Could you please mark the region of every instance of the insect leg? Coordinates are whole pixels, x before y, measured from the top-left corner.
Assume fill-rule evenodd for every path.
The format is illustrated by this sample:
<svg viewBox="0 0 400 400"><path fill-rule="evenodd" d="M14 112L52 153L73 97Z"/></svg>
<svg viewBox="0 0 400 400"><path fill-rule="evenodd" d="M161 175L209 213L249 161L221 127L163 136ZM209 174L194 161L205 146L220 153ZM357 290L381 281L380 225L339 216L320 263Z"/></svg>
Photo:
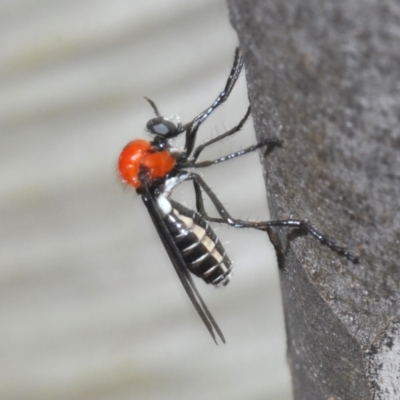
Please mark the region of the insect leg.
<svg viewBox="0 0 400 400"><path fill-rule="evenodd" d="M294 219L289 219L266 221L246 221L232 218L224 206L211 189L200 176L192 172L188 178L193 180L196 196L196 205L201 215L206 219L212 222L226 223L236 228L252 228L260 230L268 231L270 227L283 227L302 230L316 239L323 245L327 246L329 249L346 258L353 263L358 263L358 258L352 254L345 248L337 245L336 243L320 232L306 220ZM206 212L201 194L201 189L203 189L211 200L221 218L210 217Z"/></svg>
<svg viewBox="0 0 400 400"><path fill-rule="evenodd" d="M257 144L241 150L237 152L229 154L215 160L207 161L203 161L189 166L196 168L201 168L206 167L226 161L230 160L243 155L254 151L258 149L266 146L265 156L269 154L275 147L282 145L282 141L277 139L266 139Z"/></svg>
<svg viewBox="0 0 400 400"><path fill-rule="evenodd" d="M186 140L185 145L186 155L189 156L193 150L195 145L196 135L198 130L200 126L214 110L228 98L239 76L243 66L243 60L240 55L238 47L235 51L234 62L230 73L224 89L217 97L210 107L209 107L193 119L193 120L179 128L180 132L186 131Z"/></svg>
<svg viewBox="0 0 400 400"><path fill-rule="evenodd" d="M239 123L234 127L223 134L220 135L206 142L199 146L194 150L192 160L191 158L191 163L194 163L197 159L202 151L208 146L217 142L235 133L239 132L250 115L251 111L251 107L249 106L245 115Z"/></svg>
<svg viewBox="0 0 400 400"><path fill-rule="evenodd" d="M358 257L349 252L346 248L339 246L332 240L320 232L314 227L306 220L292 219L287 219L283 220L276 220L263 222L264 226L272 226L293 228L303 230L310 235L319 241L323 245L327 246L329 249L346 258L350 261L354 263L358 263ZM256 221L254 224L255 225L259 224ZM258 229L260 227L253 226Z"/></svg>
<svg viewBox="0 0 400 400"><path fill-rule="evenodd" d="M239 48L235 48L235 52L233 65L226 83L224 90L219 94L215 100L212 105L202 112L197 116L190 122L186 124L182 127L182 132L188 126L192 123L198 121L204 121L213 111L217 107L225 101L229 96L239 76L243 66L243 60L240 55Z"/></svg>

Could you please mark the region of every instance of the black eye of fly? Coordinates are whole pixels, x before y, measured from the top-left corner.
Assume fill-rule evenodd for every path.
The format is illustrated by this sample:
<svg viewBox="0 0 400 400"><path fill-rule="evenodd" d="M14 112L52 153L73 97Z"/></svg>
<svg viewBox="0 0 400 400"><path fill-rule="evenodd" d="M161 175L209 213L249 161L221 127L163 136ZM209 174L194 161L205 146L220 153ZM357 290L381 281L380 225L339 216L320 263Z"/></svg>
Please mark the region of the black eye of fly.
<svg viewBox="0 0 400 400"><path fill-rule="evenodd" d="M168 120L161 116L159 116L148 121L146 125L146 129L151 133L157 135L167 138L171 138L175 137L178 133L176 125L172 122Z"/></svg>

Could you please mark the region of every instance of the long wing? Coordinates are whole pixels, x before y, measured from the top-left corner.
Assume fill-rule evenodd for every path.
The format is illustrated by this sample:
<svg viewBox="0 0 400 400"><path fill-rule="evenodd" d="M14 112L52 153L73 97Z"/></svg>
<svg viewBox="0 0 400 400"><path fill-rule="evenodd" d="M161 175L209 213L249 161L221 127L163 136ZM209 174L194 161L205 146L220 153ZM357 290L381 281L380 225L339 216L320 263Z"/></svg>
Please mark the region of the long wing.
<svg viewBox="0 0 400 400"><path fill-rule="evenodd" d="M224 344L225 343L225 339L220 329L201 297L186 266L186 264L175 243L171 237L165 223L159 213L156 201L150 192L145 182L143 182L143 188L142 199L148 211L160 237L181 282L192 303L215 342L217 344L214 329Z"/></svg>

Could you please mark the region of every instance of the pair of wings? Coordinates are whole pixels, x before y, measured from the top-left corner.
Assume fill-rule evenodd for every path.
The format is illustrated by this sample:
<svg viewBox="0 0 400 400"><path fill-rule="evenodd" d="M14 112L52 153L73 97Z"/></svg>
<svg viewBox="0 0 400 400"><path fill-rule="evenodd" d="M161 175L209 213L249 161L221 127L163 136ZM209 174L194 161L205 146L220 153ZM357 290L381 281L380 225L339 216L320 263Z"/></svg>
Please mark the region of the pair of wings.
<svg viewBox="0 0 400 400"><path fill-rule="evenodd" d="M216 344L217 343L215 331L218 335L224 344L225 343L225 339L220 329L201 297L195 285L192 277L180 252L176 244L171 236L158 208L155 197L154 196L149 189L145 181L143 185L142 199L149 213L153 223L156 228L159 235L182 284L193 305Z"/></svg>

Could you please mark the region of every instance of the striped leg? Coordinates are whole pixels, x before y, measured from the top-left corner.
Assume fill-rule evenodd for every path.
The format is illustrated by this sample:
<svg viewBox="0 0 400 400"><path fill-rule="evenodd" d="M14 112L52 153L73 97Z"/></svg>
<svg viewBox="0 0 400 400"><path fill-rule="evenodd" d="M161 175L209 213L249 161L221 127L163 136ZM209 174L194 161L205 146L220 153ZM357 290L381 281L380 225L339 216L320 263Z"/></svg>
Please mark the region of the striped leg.
<svg viewBox="0 0 400 400"><path fill-rule="evenodd" d="M222 140L227 137L232 135L240 131L243 126L250 115L251 111L251 107L249 106L245 115L240 122L236 126L224 133L204 143L196 148L195 149L193 153L193 156L191 160L191 164L194 164L197 159L202 151L207 147L217 142Z"/></svg>
<svg viewBox="0 0 400 400"><path fill-rule="evenodd" d="M180 127L180 132L186 132L186 139L185 146L186 154L189 156L192 152L194 148L196 139L197 132L200 126L217 107L227 100L238 78L243 67L243 60L241 56L238 48L236 48L235 53L233 65L225 86L224 90L220 93L210 107L209 107L188 123Z"/></svg>
<svg viewBox="0 0 400 400"><path fill-rule="evenodd" d="M228 161L234 158L247 154L256 150L263 147L266 147L265 156L271 152L275 147L282 145L282 141L278 139L270 139L266 139L257 144L236 152L227 155L219 158L215 160L205 161L199 162L189 166L195 168L202 168L206 167L223 162Z"/></svg>
<svg viewBox="0 0 400 400"><path fill-rule="evenodd" d="M232 218L220 201L211 189L199 175L192 173L189 178L193 180L196 197L196 207L204 219L213 222L224 223L237 228L252 228L269 232L271 227L283 227L302 230L316 239L323 245L327 246L329 249L346 258L353 263L358 263L358 257L350 253L346 248L339 246L333 241L320 232L305 220L293 219L289 219L269 221L246 221ZM201 189L204 190L214 205L221 218L210 217L205 210Z"/></svg>

